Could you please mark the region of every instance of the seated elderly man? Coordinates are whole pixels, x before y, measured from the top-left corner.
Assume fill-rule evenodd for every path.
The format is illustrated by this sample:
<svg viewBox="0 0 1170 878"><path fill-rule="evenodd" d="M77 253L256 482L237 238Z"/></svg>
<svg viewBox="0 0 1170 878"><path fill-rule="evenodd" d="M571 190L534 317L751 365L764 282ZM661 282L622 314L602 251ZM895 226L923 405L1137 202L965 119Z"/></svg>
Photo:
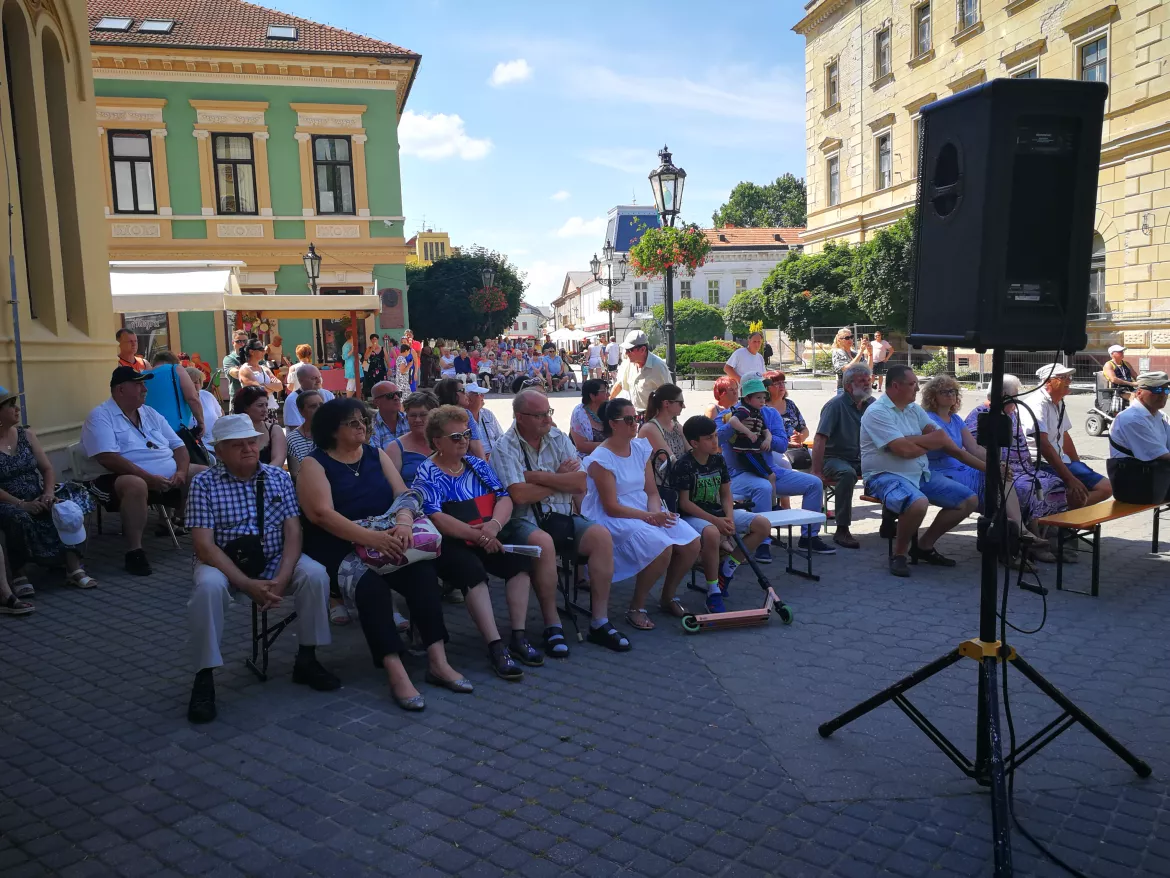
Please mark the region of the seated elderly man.
<svg viewBox="0 0 1170 878"><path fill-rule="evenodd" d="M149 505L162 503L180 509L187 493L188 479L206 468L191 464L189 454L183 442L160 414L145 404L146 390L144 382L154 378L150 373L138 373L130 366L119 366L113 371L110 384L111 397L89 413L81 430L81 443L86 455L109 472L98 477L92 485L106 508L120 513L123 532L129 547L125 557L125 570L134 575L149 576L153 569L141 544Z"/></svg>
<svg viewBox="0 0 1170 878"><path fill-rule="evenodd" d="M544 648L551 657L567 657L569 650L556 607L556 557L551 536L540 528L534 509L571 516L577 553L588 558L592 617L587 639L616 651L628 651L631 642L608 622L608 605L614 569L612 537L605 527L573 513L573 495L585 494L587 478L572 441L554 426L549 399L536 389L524 389L513 399L514 424L494 445L492 464L514 503L512 518L499 536L502 542L541 545L543 555L534 564L535 589L545 619Z"/></svg>
<svg viewBox="0 0 1170 878"><path fill-rule="evenodd" d="M333 399L334 395L322 387L322 376L320 370L310 363L303 363L297 367L296 373L299 384L299 388L287 394L283 409L283 420L286 430L293 430L305 422L298 409L296 402L298 396L301 391L313 390L320 393L324 403Z"/></svg>
<svg viewBox="0 0 1170 878"><path fill-rule="evenodd" d="M964 453L928 416L914 401L918 391L918 380L910 366L894 365L887 370L886 392L865 409L860 422L860 450L863 476L867 493L881 500L885 509L899 516L890 567L893 576L909 577L908 556L935 566L954 567L955 561L940 554L935 546L937 540L978 508L978 497L969 488L938 473L931 473L927 456L929 451L940 450L959 458ZM943 507L922 537L916 537L930 503Z"/></svg>
<svg viewBox="0 0 1170 878"><path fill-rule="evenodd" d="M281 606L286 591L292 590L299 650L293 667L293 681L323 692L338 689L340 681L317 661L314 647L331 643L328 614L329 577L324 566L302 554L300 510L291 478L283 470L260 462L256 431L248 415L228 415L216 421L211 438L219 463L192 480L187 514L195 549L194 587L188 606L190 640L196 673L187 716L192 723L210 723L216 716L213 669L223 664L220 648L225 612L235 593L242 592L264 611Z"/></svg>
<svg viewBox="0 0 1170 878"><path fill-rule="evenodd" d="M368 444L377 449L382 450L396 438L404 435L410 431L409 422L403 410L403 394L395 382L384 381L374 384L371 390L371 399L377 411L370 428L370 439Z"/></svg>
<svg viewBox="0 0 1170 878"><path fill-rule="evenodd" d="M1018 402L1019 419L1027 441L1031 458L1036 460L1037 452L1044 459L1039 470L1057 475L1064 483L1069 508L1077 508L1102 501L1113 496L1110 481L1081 462L1070 433L1072 425L1067 413L1064 401L1071 390L1071 378L1075 370L1060 364L1047 364L1036 371L1036 377L1043 384L1038 389L1021 397Z"/></svg>
<svg viewBox="0 0 1170 878"><path fill-rule="evenodd" d="M1110 428L1110 457L1107 463L1107 471L1117 499L1124 502L1141 503L1170 503L1170 423L1163 413L1170 390L1170 379L1164 371L1139 373L1134 384L1135 403L1118 414Z"/></svg>
<svg viewBox="0 0 1170 878"><path fill-rule="evenodd" d="M872 401L871 390L872 375L867 365L857 364L846 369L843 374L843 393L838 394L823 407L813 444L811 473L835 491L835 531L833 539L837 545L850 549L859 548L859 541L851 534L853 490L862 473L860 442L861 415Z"/></svg>

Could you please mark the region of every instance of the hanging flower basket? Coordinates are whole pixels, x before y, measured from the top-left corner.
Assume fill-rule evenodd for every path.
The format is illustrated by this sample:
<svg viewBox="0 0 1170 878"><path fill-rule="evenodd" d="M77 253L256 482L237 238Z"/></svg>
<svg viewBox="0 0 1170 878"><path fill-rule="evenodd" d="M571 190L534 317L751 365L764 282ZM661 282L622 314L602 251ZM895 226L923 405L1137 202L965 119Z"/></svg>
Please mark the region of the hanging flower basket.
<svg viewBox="0 0 1170 878"><path fill-rule="evenodd" d="M469 302L474 310L485 314L493 312L506 310L508 306L506 295L503 290L498 287L493 286L475 290L470 294Z"/></svg>
<svg viewBox="0 0 1170 878"><path fill-rule="evenodd" d="M691 224L678 227L648 228L643 224L641 237L629 252L629 265L637 277L662 277L669 268L681 273L693 274L698 267L704 264L711 248L708 238L697 225Z"/></svg>
<svg viewBox="0 0 1170 878"><path fill-rule="evenodd" d="M599 311L606 312L613 314L619 313L624 310L625 305L621 300L611 299L602 300L597 306Z"/></svg>

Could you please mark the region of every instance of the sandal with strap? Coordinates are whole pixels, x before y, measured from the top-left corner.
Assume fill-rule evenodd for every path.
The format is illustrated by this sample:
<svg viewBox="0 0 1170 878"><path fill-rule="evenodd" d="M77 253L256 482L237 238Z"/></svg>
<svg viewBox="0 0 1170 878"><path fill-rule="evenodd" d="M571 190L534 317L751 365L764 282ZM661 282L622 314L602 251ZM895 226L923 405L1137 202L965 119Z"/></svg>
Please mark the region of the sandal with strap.
<svg viewBox="0 0 1170 878"><path fill-rule="evenodd" d="M66 575L66 584L74 586L83 589L92 588L98 586L98 581L86 574L85 570L79 569Z"/></svg>
<svg viewBox="0 0 1170 878"><path fill-rule="evenodd" d="M28 577L23 575L14 578L11 584L13 594L19 598L35 597L35 589Z"/></svg>
<svg viewBox="0 0 1170 878"><path fill-rule="evenodd" d="M508 648L508 652L513 658L530 667L538 667L544 665L544 658L536 648L532 646L523 631L513 631Z"/></svg>
<svg viewBox="0 0 1170 878"><path fill-rule="evenodd" d="M493 670L500 678L511 681L518 681L524 676L524 670L515 662L502 642L497 641L489 646L489 656L492 664Z"/></svg>
<svg viewBox="0 0 1170 878"><path fill-rule="evenodd" d="M648 612L644 609L631 609L626 612L626 619L630 625L639 630L649 631L655 628L655 624L649 617Z"/></svg>
<svg viewBox="0 0 1170 878"><path fill-rule="evenodd" d="M673 598L669 601L660 603L660 610L667 614L680 619L688 615L688 612L681 602L679 598Z"/></svg>
<svg viewBox="0 0 1170 878"><path fill-rule="evenodd" d="M543 634L545 653L550 657L563 659L569 656L570 650L561 625L546 627Z"/></svg>
<svg viewBox="0 0 1170 878"><path fill-rule="evenodd" d="M589 642L604 646L614 651L622 652L630 650L632 646L629 640L611 624L607 622L604 626L598 627L590 626L587 636Z"/></svg>
<svg viewBox="0 0 1170 878"><path fill-rule="evenodd" d="M15 615L24 615L34 612L35 606L28 602L21 600L14 594L10 594L9 597L0 603L0 614Z"/></svg>

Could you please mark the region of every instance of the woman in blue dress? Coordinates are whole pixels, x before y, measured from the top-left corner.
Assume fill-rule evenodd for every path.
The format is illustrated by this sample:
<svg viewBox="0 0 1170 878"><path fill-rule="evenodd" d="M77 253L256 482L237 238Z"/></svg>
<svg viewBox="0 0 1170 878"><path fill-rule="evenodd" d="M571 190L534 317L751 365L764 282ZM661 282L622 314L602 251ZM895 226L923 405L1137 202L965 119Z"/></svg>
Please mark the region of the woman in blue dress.
<svg viewBox="0 0 1170 878"><path fill-rule="evenodd" d="M439 406L439 402L433 393L425 390L412 393L403 400L403 407L409 427L409 432L386 445L385 450L391 461L400 473L406 486L410 487L413 483L419 467L433 452L426 436L427 417L431 411Z"/></svg>

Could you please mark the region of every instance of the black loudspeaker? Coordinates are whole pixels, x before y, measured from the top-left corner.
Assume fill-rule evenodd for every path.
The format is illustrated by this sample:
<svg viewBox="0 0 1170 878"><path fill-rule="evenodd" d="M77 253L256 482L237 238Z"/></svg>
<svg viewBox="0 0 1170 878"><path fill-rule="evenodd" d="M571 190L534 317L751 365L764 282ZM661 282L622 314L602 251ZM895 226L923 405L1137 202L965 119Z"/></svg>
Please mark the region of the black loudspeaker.
<svg viewBox="0 0 1170 878"><path fill-rule="evenodd" d="M1108 89L1104 83L1063 80L997 79L922 108L916 238L909 343L986 348L1076 351L1085 348L1091 252L1104 105Z"/></svg>

